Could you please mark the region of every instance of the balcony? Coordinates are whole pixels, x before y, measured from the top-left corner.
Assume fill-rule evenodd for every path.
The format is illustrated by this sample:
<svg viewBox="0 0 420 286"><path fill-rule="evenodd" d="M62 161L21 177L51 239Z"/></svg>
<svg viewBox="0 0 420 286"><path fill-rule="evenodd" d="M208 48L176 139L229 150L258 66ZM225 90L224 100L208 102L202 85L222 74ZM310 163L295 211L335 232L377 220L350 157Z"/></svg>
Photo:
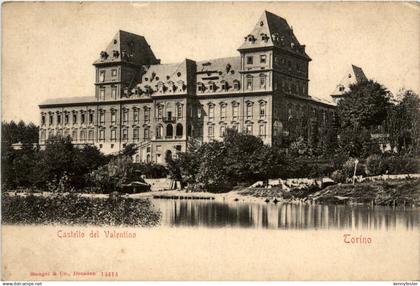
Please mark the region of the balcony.
<svg viewBox="0 0 420 286"><path fill-rule="evenodd" d="M175 123L176 119L175 117L164 117L162 118L163 122L168 123Z"/></svg>

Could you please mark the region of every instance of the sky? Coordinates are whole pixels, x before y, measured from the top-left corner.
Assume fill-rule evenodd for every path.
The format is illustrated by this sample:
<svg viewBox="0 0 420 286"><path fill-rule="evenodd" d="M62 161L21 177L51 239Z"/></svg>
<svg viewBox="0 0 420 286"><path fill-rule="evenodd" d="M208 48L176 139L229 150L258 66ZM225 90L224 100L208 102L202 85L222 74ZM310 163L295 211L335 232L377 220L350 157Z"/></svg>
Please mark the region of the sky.
<svg viewBox="0 0 420 286"><path fill-rule="evenodd" d="M21 120L39 123L39 113L38 104L51 97L94 96L94 68L92 64L106 47L118 30L123 30L144 36L157 57L164 63L180 62L186 58L198 61L208 59L239 55L237 49L251 31L265 9L284 18L292 27L300 43L306 45L306 51L312 59L309 69L309 92L311 96L327 99L352 64L360 66L368 78L376 80L395 94L402 88L411 89L418 93L420 89L420 3L374 2L282 2L188 2L147 3L143 2L108 2L36 3L3 3L2 18L2 120Z"/></svg>

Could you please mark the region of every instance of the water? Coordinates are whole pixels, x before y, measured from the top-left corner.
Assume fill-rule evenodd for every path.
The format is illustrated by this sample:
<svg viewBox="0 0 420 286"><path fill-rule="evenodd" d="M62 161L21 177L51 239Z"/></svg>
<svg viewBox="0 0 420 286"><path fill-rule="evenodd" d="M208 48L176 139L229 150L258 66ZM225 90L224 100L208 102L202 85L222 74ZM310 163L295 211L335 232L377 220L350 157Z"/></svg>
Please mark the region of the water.
<svg viewBox="0 0 420 286"><path fill-rule="evenodd" d="M210 228L219 227L255 228L274 229L360 229L377 230L381 229L390 230L410 230L420 227L420 208L401 208L360 206L325 205L268 204L251 202L227 202L192 200L176 200L152 199L153 205L162 212L161 226L190 227L206 227Z"/></svg>

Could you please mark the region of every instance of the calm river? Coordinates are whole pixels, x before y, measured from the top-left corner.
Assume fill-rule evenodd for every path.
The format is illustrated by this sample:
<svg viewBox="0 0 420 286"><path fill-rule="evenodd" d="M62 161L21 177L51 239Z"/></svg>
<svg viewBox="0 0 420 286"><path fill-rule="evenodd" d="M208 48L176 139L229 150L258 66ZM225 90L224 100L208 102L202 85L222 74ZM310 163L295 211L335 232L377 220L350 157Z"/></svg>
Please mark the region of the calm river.
<svg viewBox="0 0 420 286"><path fill-rule="evenodd" d="M420 226L420 208L402 208L361 206L285 204L238 202L228 202L193 200L180 200L152 199L153 205L162 212L161 226L204 227L212 228L218 227L258 228L277 229L357 229L382 230L411 230Z"/></svg>

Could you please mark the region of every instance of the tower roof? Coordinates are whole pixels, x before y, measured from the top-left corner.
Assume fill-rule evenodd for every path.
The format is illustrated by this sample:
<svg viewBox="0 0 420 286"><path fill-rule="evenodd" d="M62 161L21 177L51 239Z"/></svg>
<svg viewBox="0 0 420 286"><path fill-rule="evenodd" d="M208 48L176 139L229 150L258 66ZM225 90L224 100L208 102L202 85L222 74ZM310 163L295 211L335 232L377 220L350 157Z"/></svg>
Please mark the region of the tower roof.
<svg viewBox="0 0 420 286"><path fill-rule="evenodd" d="M245 37L244 43L240 46L238 50L252 49L266 47L276 47L302 56L310 60L310 57L306 54L304 45L301 45L295 36L292 29L284 18L278 16L265 10L249 35Z"/></svg>
<svg viewBox="0 0 420 286"><path fill-rule="evenodd" d="M369 80L368 79L361 68L357 66L353 65L351 65L351 66L346 73L344 77L339 83L334 91L331 95L333 97L341 97L342 95L350 90L350 85L359 83L365 81Z"/></svg>
<svg viewBox="0 0 420 286"><path fill-rule="evenodd" d="M94 65L100 64L115 63L119 63L123 62L132 63L138 65L144 65L157 64L159 61L155 56L149 45L143 36L131 33L125 31L119 30L115 35L105 50L100 53L99 59L94 62Z"/></svg>

